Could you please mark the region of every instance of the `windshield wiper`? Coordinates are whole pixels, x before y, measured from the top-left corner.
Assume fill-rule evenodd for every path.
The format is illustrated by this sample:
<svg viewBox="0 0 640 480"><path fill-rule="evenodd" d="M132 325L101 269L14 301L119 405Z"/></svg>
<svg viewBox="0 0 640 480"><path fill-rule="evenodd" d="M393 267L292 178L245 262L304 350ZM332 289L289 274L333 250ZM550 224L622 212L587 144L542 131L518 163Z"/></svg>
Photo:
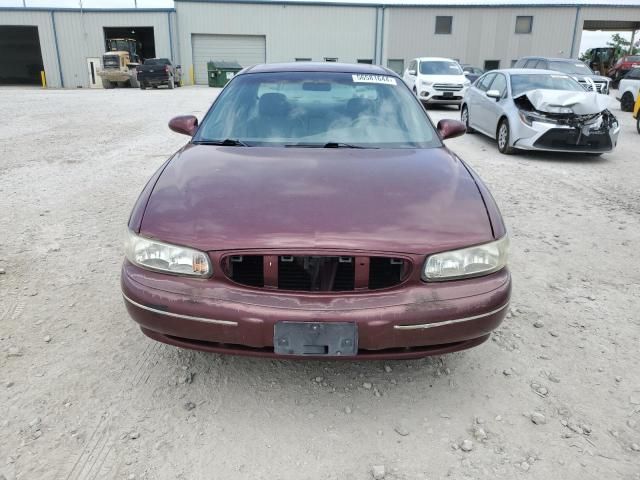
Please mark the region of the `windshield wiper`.
<svg viewBox="0 0 640 480"><path fill-rule="evenodd" d="M202 140L192 142L198 145L207 145L228 146L238 146L249 147L251 146L237 139L232 139L228 139L220 140Z"/></svg>
<svg viewBox="0 0 640 480"><path fill-rule="evenodd" d="M351 144L340 142L328 142L324 144L317 144L313 143L308 144L304 143L292 144L286 144L285 147L313 148L350 148L355 149L378 148L376 147L370 147Z"/></svg>

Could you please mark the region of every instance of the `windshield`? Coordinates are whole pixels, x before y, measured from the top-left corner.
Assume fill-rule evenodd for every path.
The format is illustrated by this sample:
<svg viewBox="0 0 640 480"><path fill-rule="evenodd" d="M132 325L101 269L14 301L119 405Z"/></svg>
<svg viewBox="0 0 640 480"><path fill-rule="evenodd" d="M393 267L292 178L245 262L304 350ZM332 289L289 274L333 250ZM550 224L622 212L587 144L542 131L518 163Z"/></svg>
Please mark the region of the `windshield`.
<svg viewBox="0 0 640 480"><path fill-rule="evenodd" d="M571 78L565 75L543 74L519 74L515 75L511 75L511 82L512 96L516 97L525 92L532 90L539 89L560 90L577 91L584 92L585 90L581 85Z"/></svg>
<svg viewBox="0 0 640 480"><path fill-rule="evenodd" d="M394 76L325 72L278 72L240 75L234 78L222 92L206 116L193 143L234 141L249 146L294 146L298 147L349 146L365 148L429 148L442 145L426 114L401 80Z"/></svg>
<svg viewBox="0 0 640 480"><path fill-rule="evenodd" d="M549 61L549 69L560 72L570 74L593 75L593 72L584 64L578 61L574 62Z"/></svg>
<svg viewBox="0 0 640 480"><path fill-rule="evenodd" d="M420 62L420 73L427 75L460 75L463 73L461 68L459 64L452 61L445 61L428 61Z"/></svg>

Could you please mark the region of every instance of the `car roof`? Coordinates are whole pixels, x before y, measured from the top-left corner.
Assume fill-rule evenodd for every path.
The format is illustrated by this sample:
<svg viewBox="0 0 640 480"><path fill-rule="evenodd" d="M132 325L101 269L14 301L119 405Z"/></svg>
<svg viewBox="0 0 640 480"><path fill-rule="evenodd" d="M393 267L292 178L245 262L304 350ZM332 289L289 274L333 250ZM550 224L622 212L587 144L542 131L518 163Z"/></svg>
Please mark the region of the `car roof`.
<svg viewBox="0 0 640 480"><path fill-rule="evenodd" d="M525 56L527 57L522 57L520 60L536 59L541 60L555 61L560 62L573 63L577 62L584 63L579 60L580 59L564 58L547 57L537 56Z"/></svg>
<svg viewBox="0 0 640 480"><path fill-rule="evenodd" d="M530 74L534 75L539 74L549 74L556 75L569 76L570 75L560 72L551 70L541 69L514 68L510 68L508 69L504 69L492 70L485 73L493 73L498 72L512 75L515 74Z"/></svg>
<svg viewBox="0 0 640 480"><path fill-rule="evenodd" d="M398 76L395 72L381 66L368 64L351 64L332 62L290 62L286 63L259 64L243 69L239 74L245 74L287 72L326 72L355 73L384 75L391 75Z"/></svg>
<svg viewBox="0 0 640 480"><path fill-rule="evenodd" d="M456 60L450 58L442 57L419 57L414 59L422 62L423 61L449 61L457 63Z"/></svg>

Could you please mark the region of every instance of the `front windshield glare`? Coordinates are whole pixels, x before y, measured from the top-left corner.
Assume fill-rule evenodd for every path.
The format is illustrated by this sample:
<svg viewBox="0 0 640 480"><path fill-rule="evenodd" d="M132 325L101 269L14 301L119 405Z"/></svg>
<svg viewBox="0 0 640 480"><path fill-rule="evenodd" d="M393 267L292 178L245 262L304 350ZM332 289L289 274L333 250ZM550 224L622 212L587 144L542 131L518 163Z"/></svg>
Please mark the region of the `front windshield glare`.
<svg viewBox="0 0 640 480"><path fill-rule="evenodd" d="M570 74L575 74L590 75L594 73L584 64L578 62L574 63L566 62L555 62L553 61L549 63L549 69L560 72Z"/></svg>
<svg viewBox="0 0 640 480"><path fill-rule="evenodd" d="M207 115L193 143L221 142L253 146L322 147L327 145L372 148L429 148L441 145L438 136L423 110L401 80L393 76L327 72L280 72L238 75L222 92Z"/></svg>
<svg viewBox="0 0 640 480"><path fill-rule="evenodd" d="M577 91L582 92L586 91L581 85L571 78L565 75L541 74L518 74L516 75L511 75L511 85L513 97L516 97L527 91L538 89L561 90Z"/></svg>
<svg viewBox="0 0 640 480"><path fill-rule="evenodd" d="M464 74L459 64L455 62L447 61L425 61L420 63L420 73L426 75L459 75Z"/></svg>

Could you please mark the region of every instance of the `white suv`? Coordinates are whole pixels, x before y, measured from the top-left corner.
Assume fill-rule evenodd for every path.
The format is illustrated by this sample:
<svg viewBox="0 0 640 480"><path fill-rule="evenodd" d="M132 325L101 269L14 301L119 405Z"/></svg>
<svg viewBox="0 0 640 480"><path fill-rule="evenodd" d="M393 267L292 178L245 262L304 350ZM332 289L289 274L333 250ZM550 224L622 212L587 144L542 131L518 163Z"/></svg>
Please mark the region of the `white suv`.
<svg viewBox="0 0 640 480"><path fill-rule="evenodd" d="M414 58L404 72L403 79L413 92L424 104L434 104L457 105L459 109L464 96L471 83L465 76L459 63L453 59L433 57Z"/></svg>
<svg viewBox="0 0 640 480"><path fill-rule="evenodd" d="M633 110L634 105L638 98L638 92L640 89L640 68L635 68L630 71L620 80L619 85L617 98L620 102L622 111L629 112Z"/></svg>

